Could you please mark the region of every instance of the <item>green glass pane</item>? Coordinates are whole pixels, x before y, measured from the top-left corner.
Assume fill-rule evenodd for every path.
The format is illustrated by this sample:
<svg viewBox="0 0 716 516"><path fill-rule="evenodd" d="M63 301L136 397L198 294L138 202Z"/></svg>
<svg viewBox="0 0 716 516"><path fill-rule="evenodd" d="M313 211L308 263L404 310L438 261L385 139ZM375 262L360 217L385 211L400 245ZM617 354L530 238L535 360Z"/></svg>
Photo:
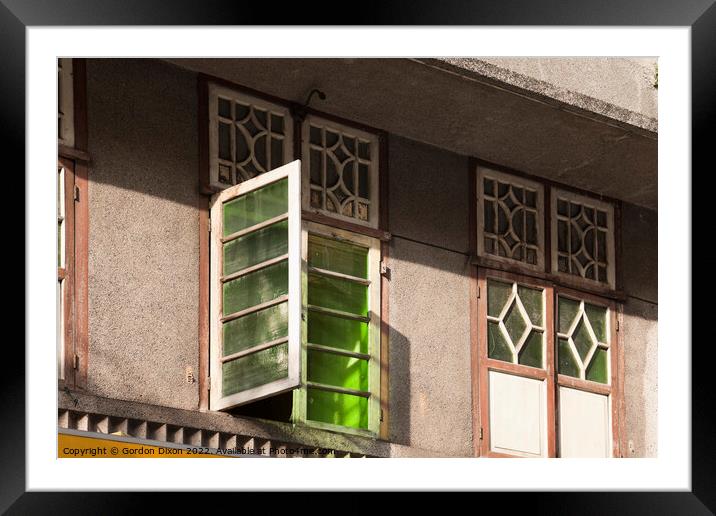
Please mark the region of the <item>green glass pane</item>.
<svg viewBox="0 0 716 516"><path fill-rule="evenodd" d="M559 374L562 374L579 378L579 368L574 358L567 340L565 339L559 339L558 346L558 368Z"/></svg>
<svg viewBox="0 0 716 516"><path fill-rule="evenodd" d="M264 343L288 336L288 311L286 302L246 315L223 324L223 357Z"/></svg>
<svg viewBox="0 0 716 516"><path fill-rule="evenodd" d="M368 380L368 361L355 358L312 350L308 350L308 381L356 390L369 391Z"/></svg>
<svg viewBox="0 0 716 516"><path fill-rule="evenodd" d="M342 311L364 316L368 315L368 286L359 284L351 281L323 276L315 274L308 274L308 304Z"/></svg>
<svg viewBox="0 0 716 516"><path fill-rule="evenodd" d="M596 337L599 342L606 343L608 342L607 331L607 308L585 303L585 311Z"/></svg>
<svg viewBox="0 0 716 516"><path fill-rule="evenodd" d="M558 331L561 333L567 333L579 310L579 302L571 299L559 296L558 301L559 322Z"/></svg>
<svg viewBox="0 0 716 516"><path fill-rule="evenodd" d="M513 355L510 347L499 328L498 323L488 321L488 357L509 362L513 362Z"/></svg>
<svg viewBox="0 0 716 516"><path fill-rule="evenodd" d="M223 226L224 236L226 236L282 214L288 212L288 179L282 179L224 203L223 210Z"/></svg>
<svg viewBox="0 0 716 516"><path fill-rule="evenodd" d="M250 273L223 284L223 314L228 315L242 310L274 299L288 293L288 268L286 260Z"/></svg>
<svg viewBox="0 0 716 516"><path fill-rule="evenodd" d="M223 274L227 275L268 260L288 253L288 221L284 220L278 223L250 233L224 244L223 249Z"/></svg>
<svg viewBox="0 0 716 516"><path fill-rule="evenodd" d="M272 382L279 379L287 377L288 371L288 344L282 344L265 350L245 356L235 360L222 364L222 373L223 377L222 394L226 396Z"/></svg>
<svg viewBox="0 0 716 516"><path fill-rule="evenodd" d="M354 428L368 429L368 398L319 390L308 388L307 393L307 418L310 420Z"/></svg>
<svg viewBox="0 0 716 516"><path fill-rule="evenodd" d="M527 327L527 323L525 320L523 315L518 308L516 301L511 307L503 321L513 344L516 345L524 333Z"/></svg>
<svg viewBox="0 0 716 516"><path fill-rule="evenodd" d="M368 323L333 316L312 311L309 311L307 321L307 338L310 343L356 352L364 353L368 353Z"/></svg>
<svg viewBox="0 0 716 516"><path fill-rule="evenodd" d="M589 380L602 383L608 383L608 350L600 348L598 348L595 352L589 365L586 369L586 379Z"/></svg>
<svg viewBox="0 0 716 516"><path fill-rule="evenodd" d="M518 286L518 294L523 305L529 317L533 324L540 327L544 325L543 316L544 310L543 295L543 291L539 289L535 289L519 285Z"/></svg>
<svg viewBox="0 0 716 516"><path fill-rule="evenodd" d="M583 318L579 323L572 337L574 343L579 355L583 362L591 349L593 345L593 341L587 329Z"/></svg>
<svg viewBox="0 0 716 516"><path fill-rule="evenodd" d="M315 267L366 279L368 278L368 249L363 247L331 239L321 237L314 235L309 235L308 244L308 261L309 265Z"/></svg>
<svg viewBox="0 0 716 516"><path fill-rule="evenodd" d="M498 317L507 301L511 292L512 288L511 284L488 279L487 283L488 311L488 315L491 316Z"/></svg>
<svg viewBox="0 0 716 516"><path fill-rule="evenodd" d="M527 339L520 352L519 359L519 363L525 365L539 368L543 368L543 355L544 343L543 333L536 331L532 331Z"/></svg>

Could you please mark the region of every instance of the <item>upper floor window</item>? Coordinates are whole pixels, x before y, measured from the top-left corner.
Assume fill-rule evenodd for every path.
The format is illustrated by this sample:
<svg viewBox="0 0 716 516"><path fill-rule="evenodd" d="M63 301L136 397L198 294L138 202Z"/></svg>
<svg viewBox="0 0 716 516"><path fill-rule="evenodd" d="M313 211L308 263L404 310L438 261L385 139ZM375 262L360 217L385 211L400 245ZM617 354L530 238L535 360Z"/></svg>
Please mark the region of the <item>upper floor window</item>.
<svg viewBox="0 0 716 516"><path fill-rule="evenodd" d="M595 199L554 188L554 199L552 205L552 268L556 272L575 276L615 288L614 257L614 213L612 205Z"/></svg>
<svg viewBox="0 0 716 516"><path fill-rule="evenodd" d="M260 175L300 157L303 163L302 178L302 209L335 220L375 229L379 227L379 189L380 149L378 133L356 127L348 122L338 122L333 117L321 116L312 112L296 115L289 102L273 100L216 82L207 82L208 185L212 191L219 191ZM294 149L301 154L295 157Z"/></svg>
<svg viewBox="0 0 716 516"><path fill-rule="evenodd" d="M304 209L318 212L343 220L373 227L378 227L378 136L314 116L310 114L304 121L302 130L304 173Z"/></svg>
<svg viewBox="0 0 716 516"><path fill-rule="evenodd" d="M220 189L237 184L285 164L293 159L293 124L289 111L286 107L213 83L209 83L209 138L210 160L210 185Z"/></svg>

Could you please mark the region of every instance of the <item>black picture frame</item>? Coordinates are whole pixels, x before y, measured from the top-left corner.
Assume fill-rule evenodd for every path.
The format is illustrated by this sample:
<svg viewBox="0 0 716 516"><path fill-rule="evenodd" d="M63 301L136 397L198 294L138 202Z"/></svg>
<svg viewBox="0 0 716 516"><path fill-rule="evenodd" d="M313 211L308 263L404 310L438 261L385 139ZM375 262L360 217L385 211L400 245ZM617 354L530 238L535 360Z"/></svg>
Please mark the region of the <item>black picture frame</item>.
<svg viewBox="0 0 716 516"><path fill-rule="evenodd" d="M2 0L0 4L0 50L4 69L0 75L4 156L15 160L14 167L25 170L25 28L35 25L245 25L249 24L374 25L446 25L691 26L692 116L692 171L701 169L701 178L713 170L712 141L708 131L716 118L716 7L713 0L609 0L576 2L512 0L484 2L414 0L406 4L395 1L367 2L350 18L327 2L312 2L307 10L305 2L283 3L279 10L270 2L242 3L233 1L145 0ZM490 501L512 508L525 505L531 513L558 514L713 514L716 509L716 433L712 424L715 404L707 380L713 377L713 342L697 342L694 332L692 351L692 492L589 493L476 493L472 497L480 497L481 507ZM26 493L25 436L25 352L15 339L7 338L3 356L5 364L0 400L1 425L0 460L0 511L16 514L72 513L123 514L149 504L145 494L123 493ZM161 502L167 512L174 505L188 511L191 500L205 507L209 500L201 495L189 497L163 494ZM693 321L706 316L706 307L692 299ZM691 273L695 275L703 269L695 262ZM18 180L12 188L12 197L20 185ZM302 503L292 496L291 505ZM699 223L693 210L694 225ZM700 204L694 196L694 208ZM217 494L211 494L212 506ZM266 495L256 502L266 502Z"/></svg>

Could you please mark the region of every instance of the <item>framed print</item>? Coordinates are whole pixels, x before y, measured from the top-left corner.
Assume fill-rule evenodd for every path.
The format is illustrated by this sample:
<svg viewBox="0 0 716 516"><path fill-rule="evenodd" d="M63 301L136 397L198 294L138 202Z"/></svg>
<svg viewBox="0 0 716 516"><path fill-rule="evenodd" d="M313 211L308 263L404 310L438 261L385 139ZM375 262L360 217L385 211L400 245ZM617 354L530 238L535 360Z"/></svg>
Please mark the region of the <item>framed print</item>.
<svg viewBox="0 0 716 516"><path fill-rule="evenodd" d="M691 171L705 156L703 130L712 108L715 7L694 1L676 11L632 3L633 12L590 3L556 12L554 7L494 10L450 4L409 14L386 5L378 17L315 21L294 9L257 8L251 22L228 4L199 9L190 3L127 12L111 2L86 9L77 3L52 12L39 4L6 2L2 47L18 49L7 61L5 113L12 143L24 132L26 182L26 359L10 360L13 397L2 410L15 436L3 451L3 510L42 513L45 503L72 511L78 496L65 491L277 491L281 490L605 491L618 493L532 493L557 511L574 512L587 502L601 512L702 512L714 509L708 393L693 380L704 376L709 346L693 345L692 324L703 304L691 302L691 224L705 219L691 214ZM287 458L361 458L365 461L283 461ZM52 159L58 179L45 180ZM130 504L117 493L116 511Z"/></svg>

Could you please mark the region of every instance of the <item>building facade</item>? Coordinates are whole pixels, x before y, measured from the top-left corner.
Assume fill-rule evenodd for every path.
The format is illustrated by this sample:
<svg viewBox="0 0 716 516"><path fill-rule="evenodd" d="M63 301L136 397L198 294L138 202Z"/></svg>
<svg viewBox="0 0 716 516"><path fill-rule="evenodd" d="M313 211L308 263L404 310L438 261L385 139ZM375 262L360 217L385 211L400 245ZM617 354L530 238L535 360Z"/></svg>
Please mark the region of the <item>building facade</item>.
<svg viewBox="0 0 716 516"><path fill-rule="evenodd" d="M61 429L209 448L245 448L271 456L307 455L366 457L584 456L653 457L657 452L657 186L656 61L648 59L63 59L59 60L58 167L58 421Z"/></svg>

